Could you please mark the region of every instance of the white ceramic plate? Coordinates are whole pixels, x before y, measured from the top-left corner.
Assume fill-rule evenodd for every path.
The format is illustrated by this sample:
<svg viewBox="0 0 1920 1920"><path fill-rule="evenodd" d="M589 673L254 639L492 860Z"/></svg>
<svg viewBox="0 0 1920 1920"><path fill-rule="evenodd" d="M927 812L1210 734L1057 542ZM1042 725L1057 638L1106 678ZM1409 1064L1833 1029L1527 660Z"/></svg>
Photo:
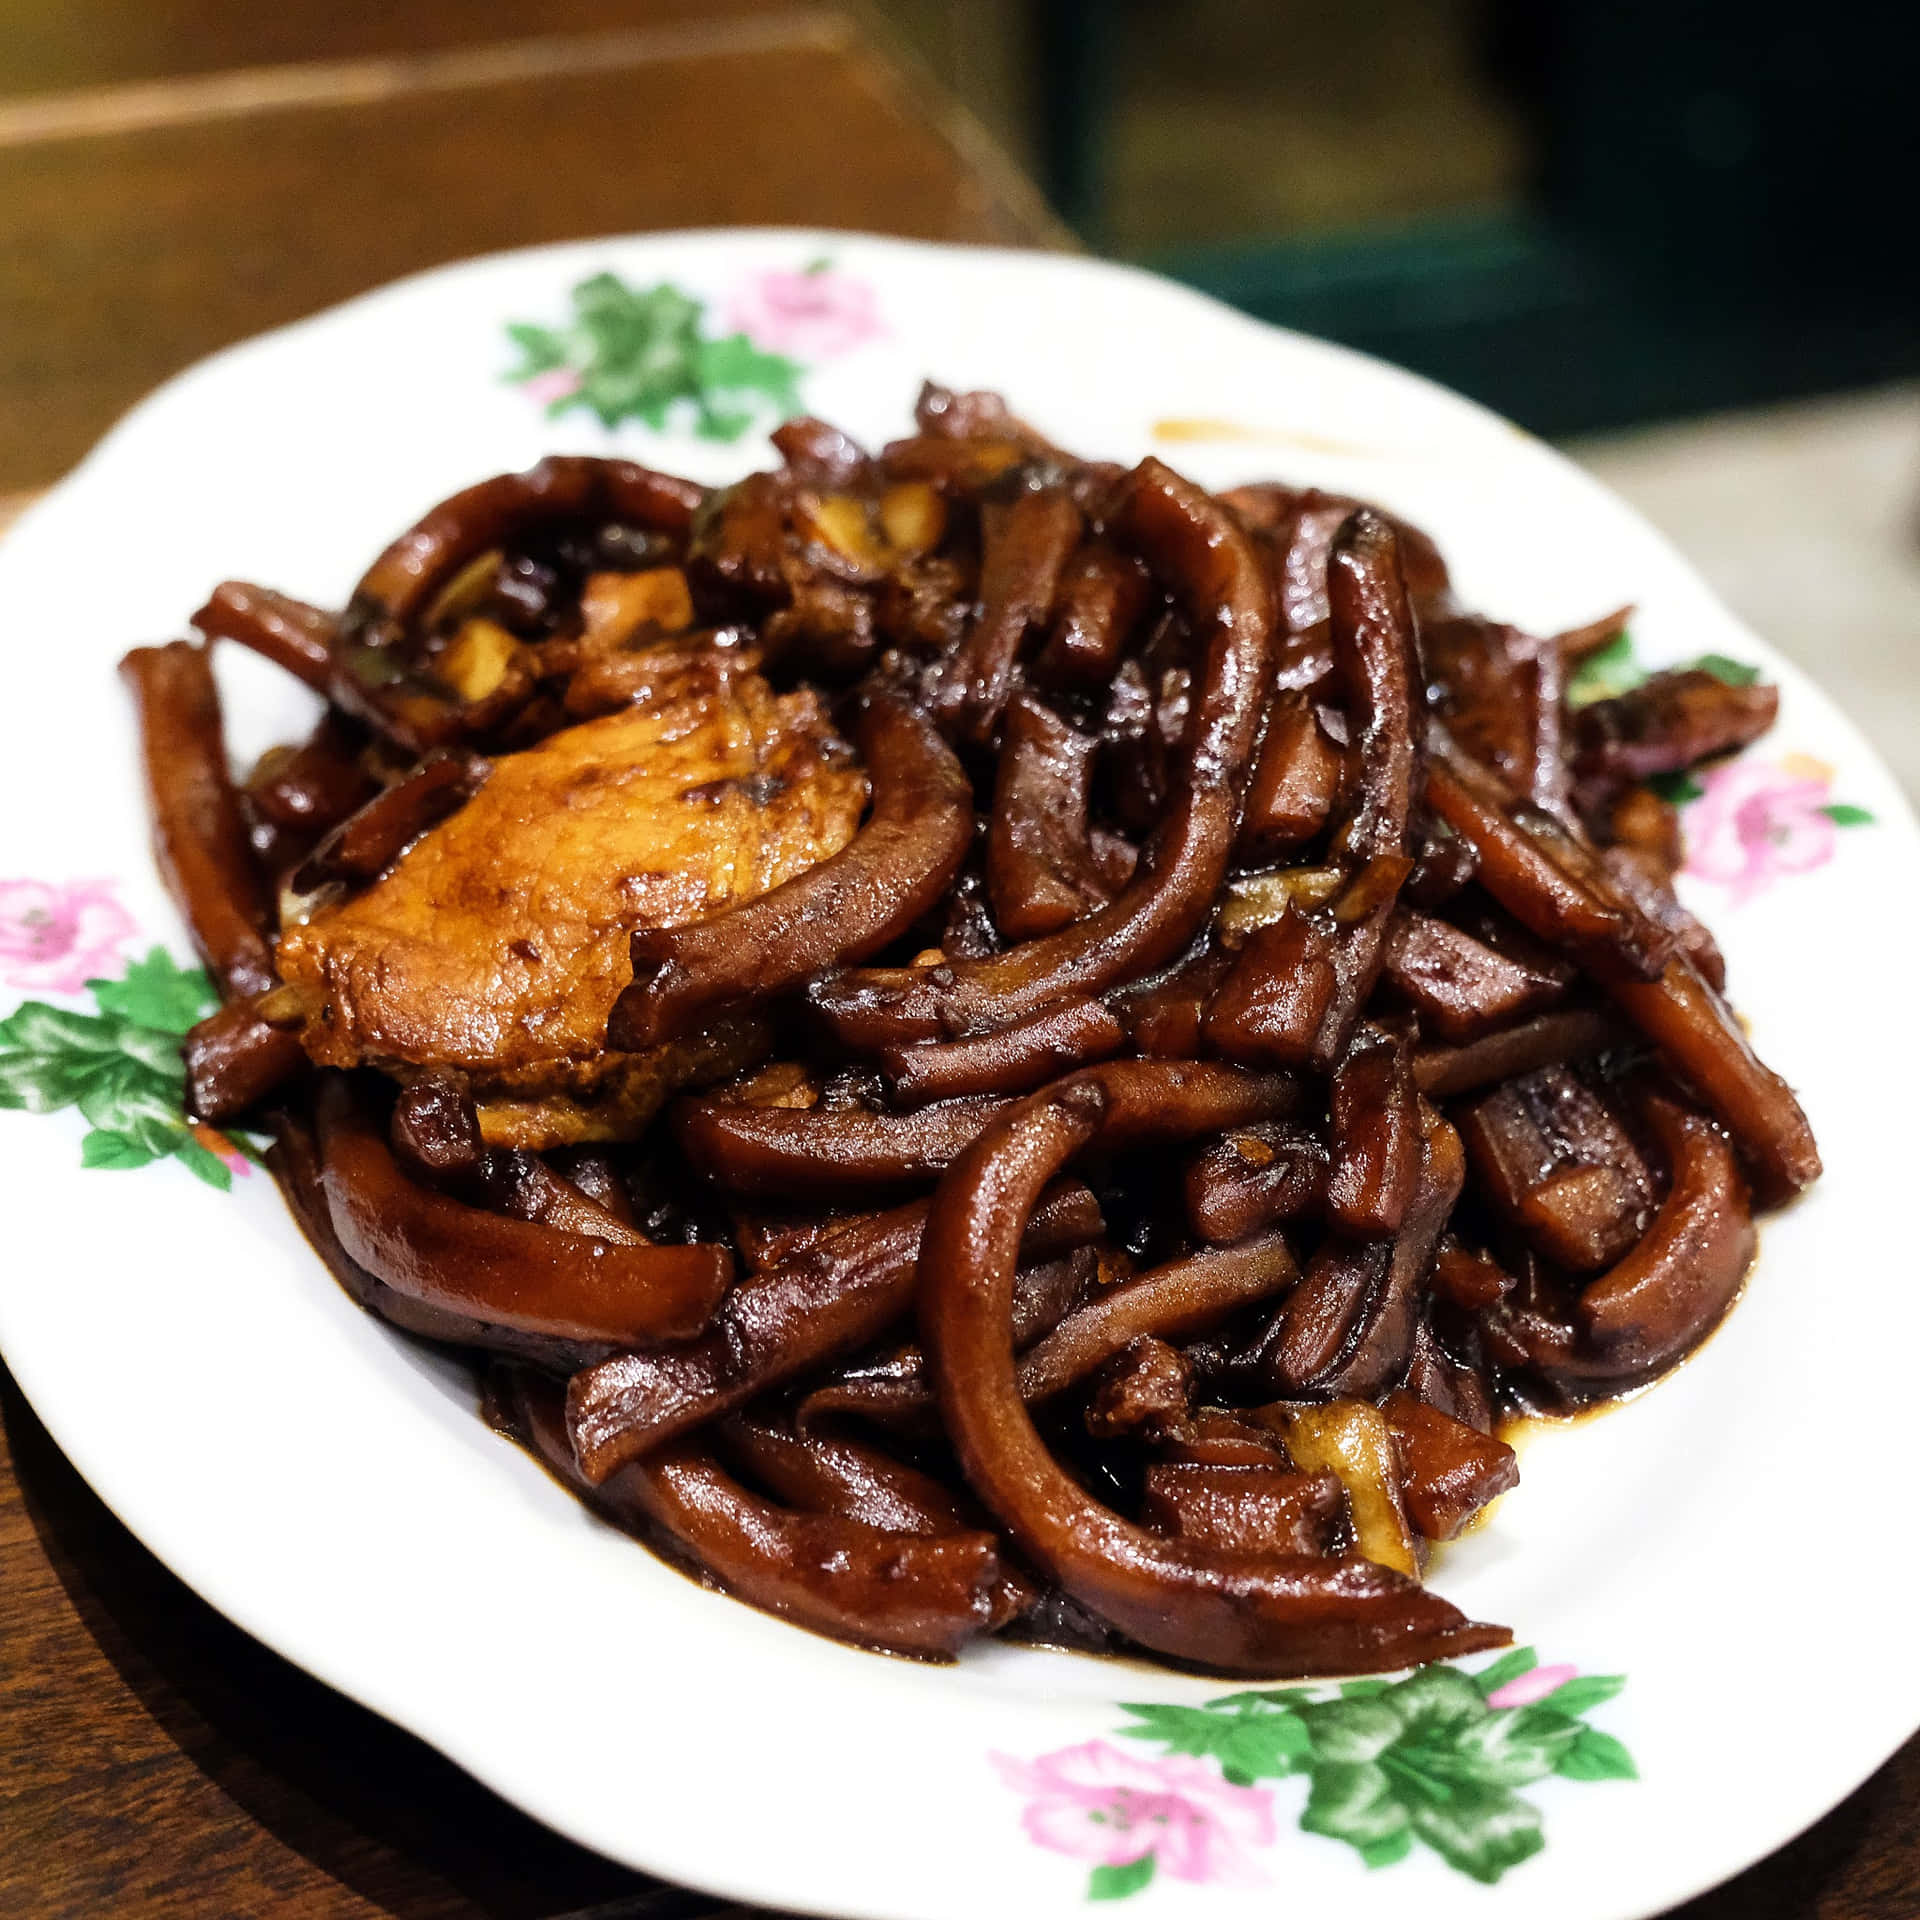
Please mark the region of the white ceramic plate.
<svg viewBox="0 0 1920 1920"><path fill-rule="evenodd" d="M140 1136L138 1074L101 1069L127 1036L88 1024L87 975L116 980L151 944L190 951L150 869L128 717L111 668L128 645L174 634L214 580L239 574L337 605L369 556L438 496L553 450L618 451L717 481L758 464L781 391L873 441L900 433L921 376L997 388L1064 445L1127 460L1153 449L1213 485L1270 474L1379 498L1437 535L1468 603L1542 632L1636 601L1635 647L1651 663L1717 653L1757 665L1785 690L1780 727L1688 813L1699 906L1721 935L1758 1045L1803 1092L1830 1170L1812 1197L1769 1223L1750 1292L1723 1332L1679 1375L1607 1419L1539 1437L1495 1523L1441 1560L1436 1584L1476 1617L1511 1623L1540 1664L1481 1708L1452 1802L1407 1816L1419 1783L1332 1764L1379 1744L1352 1714L1303 1752L1298 1700L1206 1712L1230 1688L1144 1668L994 1646L945 1671L843 1650L694 1586L594 1520L476 1418L466 1374L358 1313L305 1248L264 1176L216 1192L178 1155L133 1171L82 1170L82 1115L0 1113L10 1246L0 1280L0 1344L41 1418L114 1511L211 1603L300 1665L420 1735L554 1828L633 1866L775 1907L929 1920L1067 1913L1095 1892L1193 1913L1308 1911L1615 1920L1657 1912L1775 1848L1860 1782L1920 1721L1912 1631L1911 1370L1920 1324L1909 1215L1916 1021L1900 1004L1920 892L1913 817L1861 738L1809 682L1738 626L1645 524L1548 449L1466 402L1369 360L1266 328L1150 276L1080 260L912 246L836 234L736 232L588 242L480 261L418 277L212 359L153 395L9 538L0 558L13 696L0 768L0 984L66 1015L11 1020L0 1073L55 1095L84 1081L105 1133ZM586 336L504 330L564 325L575 286L604 271L632 290L681 289L687 373L734 442L697 437L694 402L606 429L580 398L618 399L619 367L588 365ZM306 700L255 660L222 657L234 749L244 757L301 722ZM118 1013L164 1021L170 997L153 971L105 994ZM1587 1679L1523 1719L1565 1667ZM1193 1709L1143 1718L1118 1701ZM162 1100L145 1142L168 1146Z"/></svg>

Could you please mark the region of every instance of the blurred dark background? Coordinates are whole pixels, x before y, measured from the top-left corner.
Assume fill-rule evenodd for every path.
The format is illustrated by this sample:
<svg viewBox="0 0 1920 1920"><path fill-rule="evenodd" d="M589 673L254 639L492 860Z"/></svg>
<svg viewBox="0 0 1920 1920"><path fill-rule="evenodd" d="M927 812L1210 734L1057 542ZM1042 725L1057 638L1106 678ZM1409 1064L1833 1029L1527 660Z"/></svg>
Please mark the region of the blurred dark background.
<svg viewBox="0 0 1920 1920"><path fill-rule="evenodd" d="M1096 243L1159 266L1265 316L1377 352L1455 385L1543 433L1562 434L1875 381L1913 370L1920 353L1920 259L1913 244L1920 163L1913 108L1920 75L1920 11L1884 0L1470 0L1379 0L1365 8L1191 0L1152 5L1045 0L1034 17L1042 58L1038 155L1055 204Z"/></svg>
<svg viewBox="0 0 1920 1920"><path fill-rule="evenodd" d="M1543 433L1562 435L1883 381L1917 370L1920 10L1875 0L1377 0L1361 9L1278 0L855 0L852 8L797 9L748 0L381 0L0 0L0 377L32 388L14 436L52 433L41 457L0 452L0 490L54 477L142 386L212 346L409 268L488 247L626 227L782 217L922 229L871 183L768 179L765 192L716 200L679 123L655 142L613 82L640 40L757 38L773 58L848 26L987 127L1086 245L1156 266L1270 318L1381 353L1453 384ZM492 57L502 68L445 127L398 105L412 63ZM72 412L49 412L46 394L93 375L82 348L106 283L125 369ZM715 98L697 127L712 142L767 141L799 97ZM578 84L550 106L513 77L557 60ZM304 102L274 79L327 66Z"/></svg>
<svg viewBox="0 0 1920 1920"><path fill-rule="evenodd" d="M1288 0L100 0L0 0L0 517L65 471L145 390L207 352L422 267L500 248L603 233L729 223L841 226L939 239L1085 247L1159 268L1261 315L1413 366L1562 442L1673 535L1739 613L1815 667L1920 791L1920 248L1916 248L1920 8L1882 0L1375 0L1361 8Z"/></svg>

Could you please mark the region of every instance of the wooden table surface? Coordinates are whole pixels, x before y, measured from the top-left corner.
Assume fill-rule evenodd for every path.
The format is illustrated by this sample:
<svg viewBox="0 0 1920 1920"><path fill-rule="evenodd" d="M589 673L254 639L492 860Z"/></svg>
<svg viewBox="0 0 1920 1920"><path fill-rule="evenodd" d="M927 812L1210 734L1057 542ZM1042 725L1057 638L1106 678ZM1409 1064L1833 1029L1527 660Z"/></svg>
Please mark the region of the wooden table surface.
<svg viewBox="0 0 1920 1920"><path fill-rule="evenodd" d="M381 38L356 57L0 98L0 496L53 482L128 406L165 377L206 353L425 266L537 241L667 228L760 223L853 228L932 239L1046 245L1070 241L1033 188L967 115L844 13L735 5L710 18L681 3L624 4L634 26L395 54ZM596 0L543 0L524 9L530 22L583 15ZM245 0L241 20L285 10ZM228 50L253 55L251 35Z"/></svg>
<svg viewBox="0 0 1920 1920"><path fill-rule="evenodd" d="M1031 189L966 119L842 14L673 4L624 9L641 22L610 33L596 0L485 1L461 17L495 33L551 32L503 45L450 39L433 0L381 7L350 59L288 67L287 8L238 9L242 30L205 50L191 36L217 8L94 0L97 34L61 6L42 9L39 71L0 112L0 511L50 482L143 390L201 353L402 272L494 246L653 226L780 221L1048 246L1066 240ZM546 1920L714 1914L713 1901L640 1878L570 1845L498 1800L428 1748L288 1665L200 1602L138 1543L80 1480L0 1367L0 1913L14 1920L59 1916L288 1916L290 1920ZM1920 1741L1809 1833L1723 1889L1676 1911L1685 1920L1912 1920L1920 1910ZM160 11L172 25L173 65L113 52Z"/></svg>

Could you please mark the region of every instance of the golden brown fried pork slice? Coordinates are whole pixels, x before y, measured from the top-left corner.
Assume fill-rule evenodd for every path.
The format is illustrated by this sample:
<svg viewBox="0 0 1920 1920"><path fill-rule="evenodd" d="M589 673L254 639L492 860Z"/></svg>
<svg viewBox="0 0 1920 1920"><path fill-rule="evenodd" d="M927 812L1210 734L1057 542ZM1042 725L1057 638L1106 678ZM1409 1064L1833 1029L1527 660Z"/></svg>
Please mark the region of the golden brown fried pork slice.
<svg viewBox="0 0 1920 1920"><path fill-rule="evenodd" d="M315 1062L330 1066L376 1065L405 1078L429 1068L468 1076L490 1140L529 1147L631 1133L677 1083L732 1069L747 1044L738 1025L644 1054L606 1055L607 1013L630 977L629 936L636 927L680 925L766 891L838 851L855 833L868 783L809 691L776 695L748 656L713 646L661 648L656 672L636 677L633 704L496 760L490 779L463 809L423 836L370 888L284 932L278 947L280 974L306 1005L303 1041Z"/></svg>

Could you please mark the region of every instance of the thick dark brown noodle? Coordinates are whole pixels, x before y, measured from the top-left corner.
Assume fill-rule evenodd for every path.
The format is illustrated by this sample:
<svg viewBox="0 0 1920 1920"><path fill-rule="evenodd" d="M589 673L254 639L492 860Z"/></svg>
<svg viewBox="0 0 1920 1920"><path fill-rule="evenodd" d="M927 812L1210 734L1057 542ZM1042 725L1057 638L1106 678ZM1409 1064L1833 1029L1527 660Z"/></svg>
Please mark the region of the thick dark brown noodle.
<svg viewBox="0 0 1920 1920"><path fill-rule="evenodd" d="M914 436L871 454L817 421L781 429L782 466L717 494L623 462L561 457L457 494L381 554L340 617L231 581L193 619L206 639L131 654L161 866L227 1001L186 1046L195 1110L273 1127L276 1171L308 1236L355 1299L411 1334L494 1355L494 1413L599 1510L740 1598L824 1633L917 1657L949 1657L983 1632L1062 1635L1264 1677L1386 1669L1501 1643L1418 1584L1423 1558L1518 1477L1498 1417L1577 1404L1652 1380L1700 1344L1738 1293L1755 1245L1750 1191L1775 1204L1820 1172L1806 1118L1727 1008L1718 950L1671 893L1678 824L1649 780L1745 744L1772 719L1774 697L1694 670L1579 708L1567 680L1626 616L1539 638L1460 610L1431 541L1357 501L1267 485L1215 498L1151 458L1130 472L1072 459L986 396L925 391ZM438 1057L315 1072L317 1010L279 976L278 923L386 883L525 748L651 697L674 678L824 701L866 767L869 813L840 851L684 925L617 924L631 956L599 1053L521 1069L503 1090ZM215 641L247 645L330 697L320 728L234 784L208 658ZM689 796L739 819L782 799L781 779L763 775ZM595 1106L596 1086L646 1069L666 1093Z"/></svg>

